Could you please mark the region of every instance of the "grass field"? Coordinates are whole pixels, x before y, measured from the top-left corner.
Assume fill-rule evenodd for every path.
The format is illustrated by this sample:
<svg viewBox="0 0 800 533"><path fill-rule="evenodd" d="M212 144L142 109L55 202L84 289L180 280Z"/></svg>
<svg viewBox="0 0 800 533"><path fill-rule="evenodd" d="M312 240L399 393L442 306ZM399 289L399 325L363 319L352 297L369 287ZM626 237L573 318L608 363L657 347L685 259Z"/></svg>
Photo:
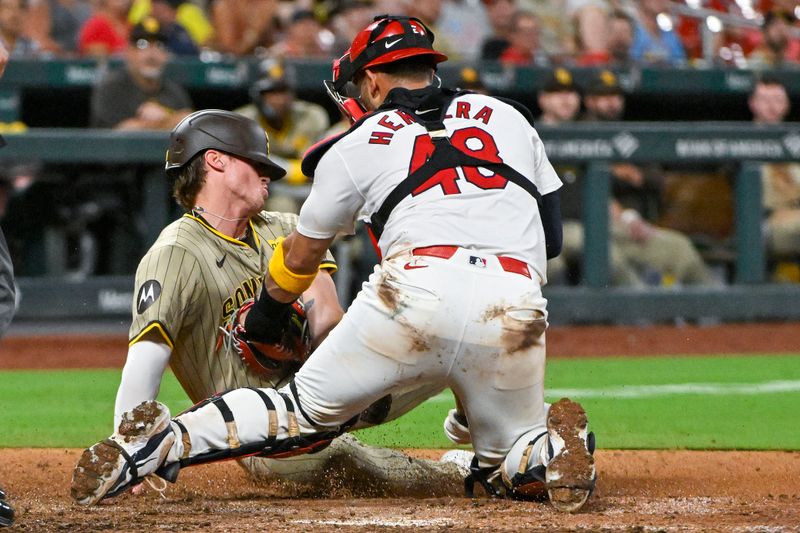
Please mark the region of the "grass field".
<svg viewBox="0 0 800 533"><path fill-rule="evenodd" d="M800 426L797 422L797 408L800 404L800 358L799 354L748 356L608 358L553 360L548 362L546 395L549 402L565 395L581 401L588 413L600 448L613 449L622 448L757 449L800 450ZM109 435L112 424L113 403L120 370L64 370L60 371L0 371L0 447L84 447ZM360 432L366 442L392 447L443 448L451 446L442 433L441 424L453 401L449 392L432 399L396 422ZM168 374L164 380L159 398L176 413L191 404L172 375Z"/></svg>

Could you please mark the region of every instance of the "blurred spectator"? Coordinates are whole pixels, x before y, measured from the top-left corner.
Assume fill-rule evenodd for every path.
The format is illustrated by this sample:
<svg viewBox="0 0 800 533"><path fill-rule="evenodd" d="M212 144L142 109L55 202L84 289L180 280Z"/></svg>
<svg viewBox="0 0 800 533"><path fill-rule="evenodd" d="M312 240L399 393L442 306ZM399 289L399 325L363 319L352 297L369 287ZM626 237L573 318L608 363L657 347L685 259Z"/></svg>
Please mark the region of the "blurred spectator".
<svg viewBox="0 0 800 533"><path fill-rule="evenodd" d="M518 0L519 8L535 13L539 19L540 32L540 46L543 53L552 59L554 63L560 64L571 58L574 53L573 30L569 17L565 16L567 0Z"/></svg>
<svg viewBox="0 0 800 533"><path fill-rule="evenodd" d="M151 0L151 16L159 23L162 33L164 33L167 39L166 44L167 48L172 54L179 55L198 55L199 49L188 32L177 20L178 8L185 0Z"/></svg>
<svg viewBox="0 0 800 533"><path fill-rule="evenodd" d="M694 62L707 60L740 67L744 66L745 57L751 53L760 40L760 30L751 27L729 23L721 24L719 30L709 33L705 32L710 20L704 16L697 17L679 16L677 23L677 31L684 46L688 59ZM756 20L758 14L754 6L759 2L743 2L736 0L705 0L700 7L707 9L718 11L722 14L741 19L742 23ZM704 54L704 33L706 38L711 38L714 56L706 58Z"/></svg>
<svg viewBox="0 0 800 533"><path fill-rule="evenodd" d="M323 28L316 19L313 11L300 9L293 12L289 18L282 38L265 52L269 56L284 59L288 58L309 59L331 58L334 37L328 30Z"/></svg>
<svg viewBox="0 0 800 533"><path fill-rule="evenodd" d="M212 24L214 28L215 38L214 48L223 53L240 56L254 53L259 48L265 49L274 44L277 33L278 0L211 0L210 7Z"/></svg>
<svg viewBox="0 0 800 533"><path fill-rule="evenodd" d="M97 0L95 11L80 30L78 47L81 55L88 55L98 57L105 57L111 55L121 55L125 50L128 40L130 29L127 17L130 6L131 0Z"/></svg>
<svg viewBox="0 0 800 533"><path fill-rule="evenodd" d="M624 271L624 278L631 279L635 273L646 284L665 285L682 284L719 285L688 237L676 231L655 226L651 222L657 215L664 178L663 171L659 165L651 164L642 167L627 163L615 163L610 166L612 178L612 198L610 204L610 229L611 243L619 252L614 254L621 262L611 268ZM583 120L594 121L619 121L624 114L625 104L624 94L614 74L608 71L601 71L588 85L585 98L586 114Z"/></svg>
<svg viewBox="0 0 800 533"><path fill-rule="evenodd" d="M423 1L411 0L404 0L406 5L405 12L408 16L416 17L423 21L431 30L435 36L435 45L437 50L446 55L452 60L460 60L464 58L463 51L454 46L451 40L451 33L448 31L443 31L440 25L440 21L442 17L443 7L449 0L427 0ZM474 25L480 21L473 21Z"/></svg>
<svg viewBox="0 0 800 533"><path fill-rule="evenodd" d="M635 29L635 21L625 12L620 10L616 10L609 15L608 22L608 31L605 57L607 66L613 68L628 68L632 66L634 62L631 56L631 49L634 41Z"/></svg>
<svg viewBox="0 0 800 533"><path fill-rule="evenodd" d="M512 29L508 37L508 45L501 53L499 59L505 65L521 67L528 66L545 66L549 64L549 60L541 51L539 47L539 24L538 19L532 12L524 11L517 11L514 15Z"/></svg>
<svg viewBox="0 0 800 533"><path fill-rule="evenodd" d="M214 33L213 27L204 8L207 2L195 3L190 0L168 0L176 8L175 21L187 31L195 45L199 47L205 46L212 41ZM147 16L152 14L152 0L134 0L129 13L129 22L134 25Z"/></svg>
<svg viewBox="0 0 800 533"><path fill-rule="evenodd" d="M608 0L566 0L566 14L573 27L574 41L572 53L582 60L580 64L589 65L603 63L606 56L608 31L607 26L608 15L612 8Z"/></svg>
<svg viewBox="0 0 800 533"><path fill-rule="evenodd" d="M485 38L489 35L490 27L487 13L481 0L445 0L441 9L441 14L437 23L438 34L436 32L437 50L440 35L450 48L452 53L456 53L456 58L471 62L477 60L480 55L480 47Z"/></svg>
<svg viewBox="0 0 800 533"><path fill-rule="evenodd" d="M690 240L679 232L654 226L649 220L657 215L663 176L658 165L638 166L620 163L611 165L612 183L612 197L609 205L610 227L609 254L611 281L614 285L637 287L652 285L699 284L717 286L717 282ZM567 167L558 169L564 183L562 194L562 210L564 221L564 244L561 258L550 262L548 267L557 281L565 276L564 271L574 270L577 260L583 255L584 235L582 220L583 198L581 171ZM607 71L602 71L587 85L585 103L588 111L583 120L599 121L619 120L624 112L624 96L615 76ZM543 113L556 116L552 110L543 109ZM591 109L589 102L593 97L596 107Z"/></svg>
<svg viewBox="0 0 800 533"><path fill-rule="evenodd" d="M332 52L335 58L341 57L347 50L358 32L372 22L374 11L373 2L370 0L343 0L334 7L330 14L330 23L329 25L335 36Z"/></svg>
<svg viewBox="0 0 800 533"><path fill-rule="evenodd" d="M291 160L287 182L292 183L303 182L305 179L299 169L299 160L307 149L323 135L330 125L327 111L319 105L297 99L294 90L294 71L288 71L280 62L268 61L264 66L264 75L254 83L250 89L251 103L235 111L257 121L265 130L269 136L271 154Z"/></svg>
<svg viewBox="0 0 800 533"><path fill-rule="evenodd" d="M579 89L571 73L563 68L556 68L547 78L538 94L538 103L541 110L541 115L537 120L537 124L554 125L571 122L575 120L580 110L581 102Z"/></svg>
<svg viewBox="0 0 800 533"><path fill-rule="evenodd" d="M510 44L509 38L514 26L514 18L517 7L514 0L482 0L487 12L488 20L491 28L491 32L484 40L481 46L480 59L485 60L498 60L503 52Z"/></svg>
<svg viewBox="0 0 800 533"><path fill-rule="evenodd" d="M631 49L631 55L634 60L640 63L652 65L681 66L686 63L686 53L678 35L674 28L674 22L669 12L670 1L666 0L640 0L637 4L637 20L634 39Z"/></svg>
<svg viewBox="0 0 800 533"><path fill-rule="evenodd" d="M38 44L24 34L24 23L26 19L27 11L25 0L0 0L0 37L9 51L11 58L22 58L36 56L39 52L40 48Z"/></svg>
<svg viewBox="0 0 800 533"><path fill-rule="evenodd" d="M766 218L766 245L771 260L790 261L796 264L800 262L800 163L771 163L762 165L763 204ZM790 110L790 102L785 88L778 80L770 78L761 78L756 84L749 98L749 106L753 116L753 123L760 125L782 124Z"/></svg>
<svg viewBox="0 0 800 533"><path fill-rule="evenodd" d="M4 73L5 69L8 63L10 54L6 47L4 42L0 39L0 78Z"/></svg>
<svg viewBox="0 0 800 533"><path fill-rule="evenodd" d="M93 127L132 130L154 130L171 129L184 117L191 112L192 104L187 92L183 87L163 77L164 68L170 56L166 48L167 35L162 32L159 24L154 18L148 17L134 27L130 35L130 43L125 54L125 65L123 69L110 71L93 90L91 101L91 119L89 124Z"/></svg>
<svg viewBox="0 0 800 533"><path fill-rule="evenodd" d="M457 85L460 88L482 94L490 94L481 77L479 71L472 67L463 67L460 72L460 79Z"/></svg>
<svg viewBox="0 0 800 533"><path fill-rule="evenodd" d="M753 123L761 125L778 124L784 121L790 110L790 101L785 86L775 78L763 77L756 81L748 100L749 108L753 116Z"/></svg>
<svg viewBox="0 0 800 533"><path fill-rule="evenodd" d="M601 70L588 83L584 99L585 112L583 121L617 121L623 119L625 108L625 101L624 94L615 74L607 70Z"/></svg>
<svg viewBox="0 0 800 533"><path fill-rule="evenodd" d="M81 28L89 18L92 12L90 3L85 0L32 0L29 7L28 28L31 35L40 45L43 51L58 56L70 56L77 53L79 33Z"/></svg>
<svg viewBox="0 0 800 533"><path fill-rule="evenodd" d="M764 16L763 33L763 43L751 53L748 59L748 65L755 69L784 68L788 67L795 68L800 67L800 40L791 36L793 16L789 13L781 11L771 11Z"/></svg>
<svg viewBox="0 0 800 533"><path fill-rule="evenodd" d="M580 31L576 31L574 37L574 64L584 67L601 65L627 68L633 64L630 54L635 32L635 23L632 17L624 11L618 9L608 12L601 10L592 10L603 17L592 16L593 21L599 25L601 37L596 37L592 46L583 41L583 35Z"/></svg>

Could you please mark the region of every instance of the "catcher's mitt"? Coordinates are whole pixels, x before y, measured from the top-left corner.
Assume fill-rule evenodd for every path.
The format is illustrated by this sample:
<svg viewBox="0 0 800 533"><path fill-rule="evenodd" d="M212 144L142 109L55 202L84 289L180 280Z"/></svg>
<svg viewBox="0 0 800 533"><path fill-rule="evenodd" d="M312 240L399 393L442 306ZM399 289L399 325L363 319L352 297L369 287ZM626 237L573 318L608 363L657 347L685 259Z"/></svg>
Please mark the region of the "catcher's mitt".
<svg viewBox="0 0 800 533"><path fill-rule="evenodd" d="M311 336L303 303L300 299L292 303L291 310L280 343L270 344L250 340L240 317L253 306L255 300L249 299L231 315L224 325L220 327L219 348L220 342L229 352L232 348L253 373L263 376L273 376L277 370L285 368L290 365L300 365L307 359L311 351Z"/></svg>

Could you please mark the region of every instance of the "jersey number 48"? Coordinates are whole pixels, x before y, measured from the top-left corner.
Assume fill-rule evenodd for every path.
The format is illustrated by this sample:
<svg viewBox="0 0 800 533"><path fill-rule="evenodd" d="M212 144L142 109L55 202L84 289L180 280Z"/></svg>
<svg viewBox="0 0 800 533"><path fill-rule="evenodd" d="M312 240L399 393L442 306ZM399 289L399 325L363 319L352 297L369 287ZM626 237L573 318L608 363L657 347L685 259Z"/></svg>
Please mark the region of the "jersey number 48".
<svg viewBox="0 0 800 533"><path fill-rule="evenodd" d="M471 156L495 163L503 163L498 153L498 148L491 134L477 127L469 127L455 131L450 138L451 144L456 148ZM415 196L437 186L441 187L444 195L461 194L458 182L459 176L455 168L439 171L415 189L411 194ZM507 179L498 174L485 176L475 167L461 167L466 180L481 189L502 189L509 183ZM429 159L434 149L434 144L429 135L423 134L416 137L409 169L409 174L413 173Z"/></svg>

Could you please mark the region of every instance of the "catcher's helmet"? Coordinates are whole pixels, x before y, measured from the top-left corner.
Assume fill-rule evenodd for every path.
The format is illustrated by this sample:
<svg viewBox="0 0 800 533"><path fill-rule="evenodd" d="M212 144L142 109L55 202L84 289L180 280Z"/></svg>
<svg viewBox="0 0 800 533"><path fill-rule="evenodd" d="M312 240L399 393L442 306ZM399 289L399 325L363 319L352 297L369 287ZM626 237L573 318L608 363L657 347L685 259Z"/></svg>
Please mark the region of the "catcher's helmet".
<svg viewBox="0 0 800 533"><path fill-rule="evenodd" d="M333 82L336 90L341 91L344 87L361 69L389 63L416 56L430 56L436 64L447 60L447 56L435 50L432 46L435 38L433 32L420 20L414 17L387 15L376 16L372 23L357 34L348 50L343 57L333 62Z"/></svg>
<svg viewBox="0 0 800 533"><path fill-rule="evenodd" d="M171 132L166 157L166 170L182 167L201 151L209 149L214 149L238 156L264 166L267 174L273 181L285 177L286 171L269 159L269 141L265 131L253 120L234 112L214 109L196 111L184 118Z"/></svg>

